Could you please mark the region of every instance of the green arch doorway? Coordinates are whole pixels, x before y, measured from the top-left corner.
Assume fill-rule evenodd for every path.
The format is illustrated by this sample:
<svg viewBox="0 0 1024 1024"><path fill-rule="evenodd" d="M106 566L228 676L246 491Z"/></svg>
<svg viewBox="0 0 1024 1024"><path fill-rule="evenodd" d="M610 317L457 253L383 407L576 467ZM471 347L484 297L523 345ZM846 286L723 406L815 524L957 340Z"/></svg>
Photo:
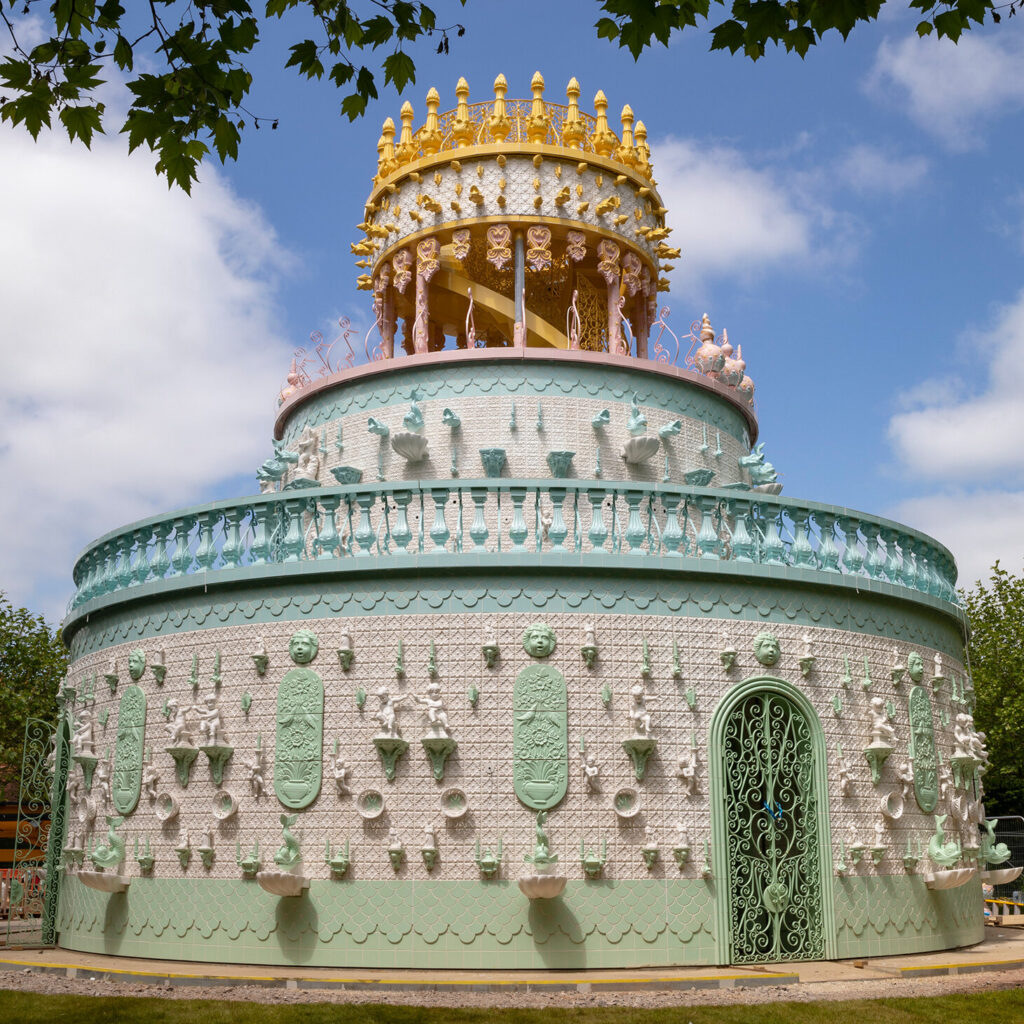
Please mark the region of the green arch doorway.
<svg viewBox="0 0 1024 1024"><path fill-rule="evenodd" d="M825 743L820 723L811 705L799 690L782 680L766 677L748 679L730 690L712 717L709 740L712 800L713 863L717 884L716 920L720 963L745 964L828 958L834 954L829 815Z"/></svg>

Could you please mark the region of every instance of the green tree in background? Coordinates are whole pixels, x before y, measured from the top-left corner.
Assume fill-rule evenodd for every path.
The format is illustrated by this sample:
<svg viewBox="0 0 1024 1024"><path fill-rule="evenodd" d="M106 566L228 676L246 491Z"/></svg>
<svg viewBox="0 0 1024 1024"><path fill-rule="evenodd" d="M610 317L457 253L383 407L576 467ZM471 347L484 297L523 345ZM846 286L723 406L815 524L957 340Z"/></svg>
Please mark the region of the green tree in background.
<svg viewBox="0 0 1024 1024"><path fill-rule="evenodd" d="M58 689L67 672L68 656L63 643L57 634L49 628L43 619L24 608L14 609L0 590L0 792L17 783L22 759L25 721L30 717L36 717L52 723L56 722Z"/></svg>
<svg viewBox="0 0 1024 1024"><path fill-rule="evenodd" d="M342 91L341 112L354 120L377 95L381 77L400 92L415 79L416 64L408 50L423 42L447 54L450 35L462 36L466 28L456 21L446 25L431 6L418 0L157 0L125 6L117 0L0 0L0 23L9 37L0 42L10 53L0 64L0 120L23 126L35 137L57 117L70 137L89 145L94 133L104 131L106 112L95 91L106 81L122 75L134 99L119 130L127 135L131 151L144 144L157 154L156 171L188 192L202 160L213 150L221 161L236 159L242 131L248 126L277 128L276 116L259 117L244 105L254 78L246 63L271 21L284 21L292 39L285 64L310 80L326 78ZM710 49L725 49L758 60L771 43L802 56L827 33L835 31L845 39L855 27L878 17L883 0L597 0L597 34L627 48L635 59L654 41L667 45L675 33L710 31ZM902 0L918 19L917 33L956 40L973 26L1015 15L1024 0ZM466 0L436 0L436 7L460 11ZM45 38L34 45L23 41L41 28ZM502 16L515 16L514 4L506 6Z"/></svg>
<svg viewBox="0 0 1024 1024"><path fill-rule="evenodd" d="M971 591L963 595L972 631L969 646L970 664L976 696L975 722L977 728L986 733L992 766L984 776L986 814L992 817L1008 814L1024 814L1024 576L1015 576L1000 567L998 560L987 583L979 581Z"/></svg>

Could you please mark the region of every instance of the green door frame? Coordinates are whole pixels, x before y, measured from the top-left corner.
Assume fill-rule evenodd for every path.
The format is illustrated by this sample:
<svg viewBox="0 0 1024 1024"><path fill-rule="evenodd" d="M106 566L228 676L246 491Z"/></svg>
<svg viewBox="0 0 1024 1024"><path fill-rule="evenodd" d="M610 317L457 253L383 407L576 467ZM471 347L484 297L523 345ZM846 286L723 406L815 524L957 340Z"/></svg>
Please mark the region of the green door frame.
<svg viewBox="0 0 1024 1024"><path fill-rule="evenodd" d="M836 957L836 931L833 894L829 797L826 742L818 715L804 693L783 679L763 675L750 677L730 688L715 709L708 730L708 763L710 775L710 808L712 828L712 867L716 883L715 927L717 962L722 965L729 965L733 959L729 878L729 855L725 813L725 772L723 746L723 731L731 713L740 702L754 694L775 693L791 701L805 716L811 729L814 761L813 777L818 807L819 876L821 880L822 924L826 960Z"/></svg>

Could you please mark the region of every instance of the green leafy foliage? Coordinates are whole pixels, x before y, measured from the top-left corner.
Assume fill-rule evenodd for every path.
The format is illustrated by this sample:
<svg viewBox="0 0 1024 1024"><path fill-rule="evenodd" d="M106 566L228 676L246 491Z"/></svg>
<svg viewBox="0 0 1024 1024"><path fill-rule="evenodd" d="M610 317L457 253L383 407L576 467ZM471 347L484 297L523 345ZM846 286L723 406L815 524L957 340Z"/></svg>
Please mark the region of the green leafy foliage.
<svg viewBox="0 0 1024 1024"><path fill-rule="evenodd" d="M68 656L62 641L46 624L43 619L24 608L14 608L0 591L0 790L17 784L22 757L25 722L30 716L56 723L58 689L67 672Z"/></svg>
<svg viewBox="0 0 1024 1024"><path fill-rule="evenodd" d="M1024 576L1015 576L1001 568L997 560L987 584L979 581L972 590L963 595L971 629L969 648L970 665L976 696L975 724L986 733L992 766L984 776L986 812L991 816L1003 814L1024 814L1024 662Z"/></svg>
<svg viewBox="0 0 1024 1024"><path fill-rule="evenodd" d="M120 131L127 135L130 151L144 145L157 154L156 171L188 192L204 157L212 150L222 162L237 157L244 128L277 127L278 115L257 115L245 106L253 82L244 60L260 43L261 30L270 20L286 19L298 36L284 65L311 81L327 79L343 91L339 110L351 120L361 116L378 93L379 80L401 92L416 81L416 62L406 48L429 38L440 54L449 52L449 35L463 36L462 24L439 27L434 9L420 0L190 0L153 0L127 7L116 0L0 0L0 17L13 43L13 52L0 63L0 120L23 126L35 137L57 119L71 138L89 145L95 133L104 131L104 109L95 92L115 71L125 76L133 99ZM884 0L597 0L602 15L596 23L597 35L627 49L636 60L655 41L667 46L675 33L709 29L712 47L759 59L771 43L802 56L830 30L845 38L858 24L876 19ZM1014 16L1024 0L905 0L922 18L916 31L956 40L973 25ZM45 21L49 37L27 52L18 41L18 15L30 12ZM359 62L355 54L388 48L375 68ZM136 74L136 63L148 70Z"/></svg>

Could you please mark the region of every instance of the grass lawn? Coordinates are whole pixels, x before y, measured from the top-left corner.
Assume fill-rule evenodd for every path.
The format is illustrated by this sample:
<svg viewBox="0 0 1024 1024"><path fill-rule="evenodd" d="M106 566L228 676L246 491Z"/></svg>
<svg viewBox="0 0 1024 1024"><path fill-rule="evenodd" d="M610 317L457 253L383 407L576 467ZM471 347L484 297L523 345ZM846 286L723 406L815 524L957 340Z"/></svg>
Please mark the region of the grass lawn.
<svg viewBox="0 0 1024 1024"><path fill-rule="evenodd" d="M1024 1020L1024 989L928 998L808 1003L777 1002L761 1006L684 1007L654 1010L619 1008L568 1009L458 1009L371 1005L273 1005L207 1000L167 1000L143 998L56 995L50 996L0 990L0 1019L15 1024L53 1024L58 1021L79 1024L265 1024L523 1024L735 1024L958 1024L1016 1024Z"/></svg>

